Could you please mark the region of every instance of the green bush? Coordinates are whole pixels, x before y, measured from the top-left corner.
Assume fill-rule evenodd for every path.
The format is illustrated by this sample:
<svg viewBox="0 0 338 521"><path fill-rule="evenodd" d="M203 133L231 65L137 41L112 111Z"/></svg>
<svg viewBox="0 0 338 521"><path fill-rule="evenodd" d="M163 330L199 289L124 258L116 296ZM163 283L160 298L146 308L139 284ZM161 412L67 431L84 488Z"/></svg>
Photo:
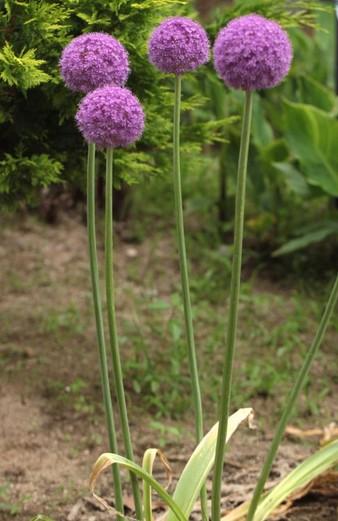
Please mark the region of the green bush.
<svg viewBox="0 0 338 521"><path fill-rule="evenodd" d="M1 103L0 118L1 132L4 137L0 145L0 204L8 206L24 201L34 204L40 188L59 181L83 185L85 146L75 126L74 115L79 97L69 92L63 84L59 74L58 63L62 49L73 37L88 31L104 31L114 35L125 45L130 55L132 72L128 85L138 96L144 105L147 119L146 129L142 142L130 152L116 151L116 168L120 178L131 184L137 182L145 175L156 175L167 170L171 137L172 87L149 63L147 57L147 40L152 29L167 15L183 12L185 8L180 0L113 0L109 2L98 0L68 0L57 2L46 0L34 0L24 1L6 0L0 10L0 99ZM199 152L204 141L213 141L224 127L224 121L213 121L206 124L197 121L192 132L187 132L186 148L193 153ZM199 106L205 102L204 97L193 95L185 98L184 110Z"/></svg>

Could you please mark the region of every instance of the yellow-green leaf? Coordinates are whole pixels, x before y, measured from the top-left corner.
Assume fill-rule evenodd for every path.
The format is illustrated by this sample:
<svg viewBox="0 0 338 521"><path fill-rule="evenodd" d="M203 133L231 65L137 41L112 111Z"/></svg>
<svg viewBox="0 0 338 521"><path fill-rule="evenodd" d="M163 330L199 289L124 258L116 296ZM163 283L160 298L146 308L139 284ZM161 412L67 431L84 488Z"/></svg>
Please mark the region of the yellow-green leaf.
<svg viewBox="0 0 338 521"><path fill-rule="evenodd" d="M170 466L166 458L162 452L158 449L154 448L150 448L145 451L142 464L142 467L145 472L152 476L153 472L153 467L156 456L159 456L165 468L167 474L168 480L168 486L170 485L171 481L172 474ZM152 510L152 489L147 480L143 480L143 494L144 516L146 521L153 521Z"/></svg>
<svg viewBox="0 0 338 521"><path fill-rule="evenodd" d="M111 465L116 464L125 467L130 471L134 473L144 481L146 481L150 487L156 491L165 503L172 511L175 520L184 521L188 521L179 507L168 493L151 475L146 472L137 464L119 455L111 453L103 453L98 459L94 465L90 479L90 489L93 494L98 500L102 502L101 498L95 494L94 490L96 482L101 473Z"/></svg>
<svg viewBox="0 0 338 521"><path fill-rule="evenodd" d="M216 445L218 430L218 422L199 443L185 467L177 484L173 497L175 502L183 513L186 518L188 518L199 495L202 487L206 480L208 475L214 464ZM254 413L251 408L240 409L229 418L228 425L227 442L243 421L249 418ZM174 516L172 512L168 513L167 521L174 521Z"/></svg>
<svg viewBox="0 0 338 521"><path fill-rule="evenodd" d="M254 521L264 521L274 512L276 508L288 498L292 494L306 486L313 480L338 463L338 440L335 440L324 447L308 458L297 467L270 491L264 495L258 506L254 517ZM247 501L221 519L221 521L244 521L250 505L250 501Z"/></svg>

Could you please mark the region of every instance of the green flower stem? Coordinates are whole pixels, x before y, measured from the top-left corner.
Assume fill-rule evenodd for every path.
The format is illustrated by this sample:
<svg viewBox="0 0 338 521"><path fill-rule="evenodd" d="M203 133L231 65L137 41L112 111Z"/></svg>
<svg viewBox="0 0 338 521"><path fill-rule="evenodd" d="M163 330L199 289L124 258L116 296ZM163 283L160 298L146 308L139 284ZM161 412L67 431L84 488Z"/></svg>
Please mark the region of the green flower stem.
<svg viewBox="0 0 338 521"><path fill-rule="evenodd" d="M185 240L182 195L181 177L180 156L180 124L181 102L181 76L177 75L175 81L174 125L173 142L173 176L177 237L180 263L181 281L183 293L183 300L187 341L189 367L190 371L192 387L193 402L195 414L195 420L196 442L200 442L203 437L203 415L201 394L198 371L193 325L187 259ZM202 516L204 521L208 520L207 495L205 486L201 491L201 504Z"/></svg>
<svg viewBox="0 0 338 521"><path fill-rule="evenodd" d="M108 318L110 341L115 387L119 410L126 456L130 461L134 461L134 457L131 438L124 390L123 377L119 349L116 319L114 289L113 268L113 148L108 148L106 152L106 181L105 234L105 269L106 291ZM139 521L143 518L141 498L136 474L130 473L132 487L135 505L136 516Z"/></svg>
<svg viewBox="0 0 338 521"><path fill-rule="evenodd" d="M102 388L103 392L103 399L106 417L108 432L109 444L111 452L117 453L117 445L112 403L109 380L109 375L107 361L107 356L105 342L103 318L101 301L96 241L95 208L95 144L88 144L88 151L87 176L87 219L89 250L90 265L93 299L95 315L97 336L99 351L99 356ZM116 510L123 513L124 508L121 483L119 469L113 467L113 474L115 493ZM124 519L121 515L118 519Z"/></svg>
<svg viewBox="0 0 338 521"><path fill-rule="evenodd" d="M292 390L288 398L281 418L277 427L275 435L268 453L262 470L254 492L253 498L251 502L247 517L247 521L252 521L253 519L267 480L271 470L273 463L296 401L304 385L314 358L318 351L322 342L331 317L338 299L338 276L337 276L319 326L317 333L311 346L306 356L302 367Z"/></svg>
<svg viewBox="0 0 338 521"><path fill-rule="evenodd" d="M219 414L219 426L216 449L214 474L213 478L212 501L212 521L219 521L220 517L221 490L224 459L230 404L231 392L233 359L235 350L238 315L238 308L240 292L240 287L244 222L246 183L248 157L251 129L252 111L253 93L248 91L246 97L243 117L241 141L239 160L237 184L234 238L234 245L228 323L226 348Z"/></svg>

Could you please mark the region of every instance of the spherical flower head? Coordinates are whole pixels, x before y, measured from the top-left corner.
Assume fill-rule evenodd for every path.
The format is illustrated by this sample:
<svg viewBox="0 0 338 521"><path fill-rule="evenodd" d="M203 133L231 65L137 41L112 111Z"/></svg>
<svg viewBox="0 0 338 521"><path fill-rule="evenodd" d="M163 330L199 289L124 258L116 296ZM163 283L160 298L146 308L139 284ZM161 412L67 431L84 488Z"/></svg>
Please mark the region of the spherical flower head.
<svg viewBox="0 0 338 521"><path fill-rule="evenodd" d="M248 91L271 88L279 84L288 73L291 65L293 55L291 43L287 34L277 23L255 14L239 17L232 21L224 28L220 32L217 37L214 48L214 59L216 71L226 84L237 89Z"/></svg>
<svg viewBox="0 0 338 521"><path fill-rule="evenodd" d="M61 74L67 86L72 90L87 93L99 87L109 85L124 86L128 78L129 70L128 53L120 42L110 35L105 33L94 32L92 33L84 34L72 40L63 50L60 61L60 66Z"/></svg>
<svg viewBox="0 0 338 521"><path fill-rule="evenodd" d="M95 143L98 147L103 148L109 147L113 148L120 147L125 147L139 139L143 133L145 120L144 113L139 101L128 89L117 87L106 86L97 89L86 95L80 104L76 117L76 121L79 129L86 141L90 143Z"/></svg>
<svg viewBox="0 0 338 521"><path fill-rule="evenodd" d="M161 71L165 73L172 73L178 75L191 71L208 62L209 58L209 41L206 33L202 26L196 22L188 18L182 17L173 17L166 20L157 27L151 36L148 48L150 62L154 65Z"/></svg>

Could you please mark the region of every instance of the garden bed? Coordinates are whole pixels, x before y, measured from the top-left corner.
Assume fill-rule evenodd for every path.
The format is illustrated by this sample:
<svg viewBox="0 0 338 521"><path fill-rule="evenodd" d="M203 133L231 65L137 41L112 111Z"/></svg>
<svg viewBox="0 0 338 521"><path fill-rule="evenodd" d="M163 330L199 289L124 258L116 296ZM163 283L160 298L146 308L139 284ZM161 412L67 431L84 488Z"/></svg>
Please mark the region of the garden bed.
<svg viewBox="0 0 338 521"><path fill-rule="evenodd" d="M89 497L88 482L90 469L97 456L107 449L96 358L95 329L91 309L87 256L86 230L77 215L68 215L55 227L47 226L30 217L7 223L0 231L0 257L3 277L0 309L1 325L1 364L0 431L1 449L0 472L3 477L1 488L0 521L29 521L38 513L48 514L57 521L99 521L113 518ZM127 370L126 384L131 410L132 430L139 458L147 447L162 445L176 476L193 448L193 423L188 407L169 418L157 407L155 398L147 399L145 387L139 393L139 382L133 379L135 362L142 364L135 354L133 324L141 330L149 330L154 307L164 307L156 326L165 331L175 309L165 307L178 283L177 263L172 239L155 235L135 245L118 240L117 277L119 290L118 311L121 318L122 351ZM254 366L244 372L237 366L236 378L250 378L253 392L249 397L246 385L237 385L236 405L243 399L243 406L254 405L257 416L257 429L250 432L244 425L231 441L224 473L223 508L229 508L249 497L279 410L273 401L275 384L285 391L291 382L284 373L281 381L264 382L272 377L270 371L259 375ZM248 311L258 313L264 327L276 334L277 326L286 326L275 345L262 344L261 358L268 362L272 348L281 349L293 340L294 329L298 323L299 347L285 352L296 366L299 361L296 350L305 348L311 339L318 310L306 304L307 296L265 277L245 281L242 309L242 321ZM338 417L336 366L337 329L332 328L313 370L315 376L298 409L297 424L300 428L323 427ZM295 521L325 520L337 521L338 490L335 482L330 494L310 493L295 503L286 518ZM318 446L318 437L305 441L289 438L285 440L271 478L274 483ZM209 315L222 313L222 304L215 296L206 307L206 299L200 298L199 314L206 319L199 322L197 336L203 348L200 354L202 360L210 356L207 339L214 324ZM255 324L247 320L247 332L240 339L240 348L247 365L250 360L250 350L256 351ZM204 382L209 412L207 422L212 425L215 415L214 390ZM107 472L98 488L107 499L110 493L110 473ZM171 413L176 410L177 398L169 393L166 382L162 397L170 403ZM294 311L303 305L310 314L308 320L297 322ZM157 363L158 339L154 328L149 349ZM149 300L149 306L141 308L136 305L141 297ZM154 368L146 366L142 375L154 376ZM146 276L150 293L145 296L142 281ZM182 364L182 389L188 384L184 381L185 370ZM194 266L193 277L198 278L198 266ZM163 345L162 360L167 356ZM126 491L127 504L131 501ZM213 353L217 365L217 352Z"/></svg>

